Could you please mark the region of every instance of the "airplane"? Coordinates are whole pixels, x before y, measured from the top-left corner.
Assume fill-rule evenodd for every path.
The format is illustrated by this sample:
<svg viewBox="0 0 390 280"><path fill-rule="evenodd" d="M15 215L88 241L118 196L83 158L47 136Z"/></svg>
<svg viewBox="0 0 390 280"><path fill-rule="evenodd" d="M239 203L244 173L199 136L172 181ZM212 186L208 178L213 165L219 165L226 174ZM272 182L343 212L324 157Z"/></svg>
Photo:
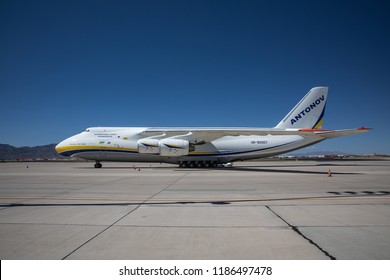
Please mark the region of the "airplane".
<svg viewBox="0 0 390 280"><path fill-rule="evenodd" d="M142 127L91 127L82 132L60 142L55 148L58 153L64 156L77 157L82 159L95 161L94 168L101 168L104 161L143 162L158 162L170 163L189 168L200 167L205 168L231 164L236 161L250 160L282 154L306 147L331 138L367 132L371 129L362 127L355 129L333 130L325 130L321 128L323 123L328 91L328 87L316 87L311 89L289 113L273 128L164 128Z"/></svg>

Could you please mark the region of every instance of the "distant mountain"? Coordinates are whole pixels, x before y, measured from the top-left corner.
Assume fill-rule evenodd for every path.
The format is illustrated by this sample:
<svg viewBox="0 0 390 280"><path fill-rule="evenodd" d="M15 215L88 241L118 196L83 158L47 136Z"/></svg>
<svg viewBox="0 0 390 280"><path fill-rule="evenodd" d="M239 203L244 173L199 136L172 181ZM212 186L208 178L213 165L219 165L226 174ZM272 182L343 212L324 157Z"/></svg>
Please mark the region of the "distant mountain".
<svg viewBox="0 0 390 280"><path fill-rule="evenodd" d="M12 160L35 159L57 159L64 158L55 151L56 144L52 144L43 146L27 147L14 147L10 145L6 144L0 144L0 160Z"/></svg>
<svg viewBox="0 0 390 280"><path fill-rule="evenodd" d="M352 155L354 154L338 151L313 151L304 153L294 152L286 154L284 155L295 156L315 156L332 155L342 155L347 156Z"/></svg>

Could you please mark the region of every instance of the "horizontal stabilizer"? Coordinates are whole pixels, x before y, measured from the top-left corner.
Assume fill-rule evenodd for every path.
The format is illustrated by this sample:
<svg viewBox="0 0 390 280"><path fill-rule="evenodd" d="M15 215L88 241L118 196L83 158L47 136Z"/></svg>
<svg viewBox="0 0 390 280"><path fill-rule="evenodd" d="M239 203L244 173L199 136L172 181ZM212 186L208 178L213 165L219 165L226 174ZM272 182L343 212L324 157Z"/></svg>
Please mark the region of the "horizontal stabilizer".
<svg viewBox="0 0 390 280"><path fill-rule="evenodd" d="M334 138L338 137L351 135L360 133L364 133L369 131L372 129L368 128L361 127L361 128L354 129L336 130L328 130L308 129L302 129L299 131L305 133L309 133L311 132L322 137L326 139Z"/></svg>

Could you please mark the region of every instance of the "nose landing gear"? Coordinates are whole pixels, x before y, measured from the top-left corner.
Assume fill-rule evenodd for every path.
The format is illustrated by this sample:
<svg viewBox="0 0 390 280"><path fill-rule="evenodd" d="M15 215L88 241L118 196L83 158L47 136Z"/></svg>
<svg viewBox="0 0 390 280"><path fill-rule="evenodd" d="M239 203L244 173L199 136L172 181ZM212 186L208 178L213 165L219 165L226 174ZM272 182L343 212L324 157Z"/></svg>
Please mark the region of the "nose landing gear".
<svg viewBox="0 0 390 280"><path fill-rule="evenodd" d="M102 164L98 161L97 160L94 166L96 168L102 168Z"/></svg>

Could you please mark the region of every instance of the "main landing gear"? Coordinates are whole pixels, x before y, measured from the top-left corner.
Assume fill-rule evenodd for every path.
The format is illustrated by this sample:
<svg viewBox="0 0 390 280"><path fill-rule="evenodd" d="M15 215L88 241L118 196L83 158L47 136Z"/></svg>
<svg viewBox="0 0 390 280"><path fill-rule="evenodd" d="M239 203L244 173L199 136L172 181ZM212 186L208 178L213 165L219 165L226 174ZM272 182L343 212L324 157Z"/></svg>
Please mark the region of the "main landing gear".
<svg viewBox="0 0 390 280"><path fill-rule="evenodd" d="M182 161L184 162L179 162L179 167L184 168L214 168L218 167L219 166L217 165L222 166L217 163L219 162L213 161Z"/></svg>
<svg viewBox="0 0 390 280"><path fill-rule="evenodd" d="M98 161L97 160L94 166L96 168L102 168L102 164Z"/></svg>

